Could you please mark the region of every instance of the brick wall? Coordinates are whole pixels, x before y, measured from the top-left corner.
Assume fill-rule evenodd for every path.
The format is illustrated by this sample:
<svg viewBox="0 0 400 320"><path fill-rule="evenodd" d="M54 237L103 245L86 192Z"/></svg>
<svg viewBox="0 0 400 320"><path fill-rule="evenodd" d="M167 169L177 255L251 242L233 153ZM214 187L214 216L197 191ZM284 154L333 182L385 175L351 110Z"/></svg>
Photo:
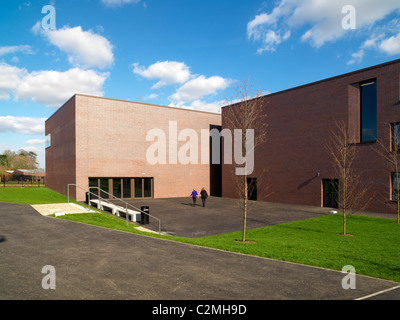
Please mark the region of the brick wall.
<svg viewBox="0 0 400 320"><path fill-rule="evenodd" d="M393 62L276 93L267 96L263 110L267 114L268 128L267 142L256 151L255 162L256 170L268 169L267 173L258 187L260 199L276 202L322 206L322 179L331 179L336 178L333 172L331 160L325 149L326 142L330 139L330 130L335 128L335 120L348 122L349 133L355 142L359 141L359 108L358 83L373 78L377 79L378 138L389 145L389 124L400 120L399 84L400 60ZM383 160L374 150L376 143L357 144L360 156L356 165L364 183L370 179L369 196L374 196L374 200L369 204L367 211L394 212L388 204L390 196L390 171ZM232 182L231 165L222 165L222 185L224 197L236 197L236 192ZM224 115L228 106L222 109L223 129L224 127ZM262 198L263 193L270 196Z"/></svg>
<svg viewBox="0 0 400 320"><path fill-rule="evenodd" d="M46 122L46 133L51 132L56 142L46 151L47 174L50 188L66 195L66 183L75 183L83 188L88 190L88 177L95 177L119 178L124 177L154 177L154 197L158 198L169 197L180 197L189 196L192 189L204 187L209 190L210 173L208 164L201 164L201 147L200 143L201 129L209 129L210 124L221 125L221 116L216 114L151 105L126 101L80 95L75 95L74 99L70 101ZM176 121L178 133L183 129L190 128L196 131L198 138L199 164L173 164L151 165L146 161L146 149L155 142L146 142L146 134L150 129L157 128L165 131L168 143L169 131L169 121ZM84 200L85 193L78 188L76 197L79 201ZM179 141L177 145L178 151L187 141ZM167 162L169 154L167 149Z"/></svg>
<svg viewBox="0 0 400 320"><path fill-rule="evenodd" d="M51 189L62 194L67 195L67 185L76 183L75 142L75 97L73 97L67 102L48 119L45 124L45 135L51 134L51 147L46 149L46 186ZM75 198L75 188L70 188L71 196Z"/></svg>

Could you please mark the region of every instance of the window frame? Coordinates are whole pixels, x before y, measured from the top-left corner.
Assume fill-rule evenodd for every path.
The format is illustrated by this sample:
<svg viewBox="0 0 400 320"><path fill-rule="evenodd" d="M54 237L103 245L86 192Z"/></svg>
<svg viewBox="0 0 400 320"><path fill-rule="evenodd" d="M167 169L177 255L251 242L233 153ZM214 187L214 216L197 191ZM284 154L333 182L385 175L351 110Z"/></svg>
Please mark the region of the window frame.
<svg viewBox="0 0 400 320"><path fill-rule="evenodd" d="M396 173L396 172L391 172L390 189L390 200L395 201L397 201L397 198L393 196L396 194L394 193L395 189L394 182L394 176ZM400 181L400 172L397 172L397 177L398 175L397 179ZM400 195L400 182L399 185L399 190L398 194Z"/></svg>
<svg viewBox="0 0 400 320"><path fill-rule="evenodd" d="M46 135L45 138L45 149L50 148L51 146L51 133L50 133Z"/></svg>
<svg viewBox="0 0 400 320"><path fill-rule="evenodd" d="M378 98L378 83L377 78L371 78L373 79L366 80L359 82L359 92L360 114L359 113L360 120L360 143L373 143L377 141L377 134L378 136L377 127L377 120ZM371 84L374 83L376 90L375 97L376 95L376 100L375 102L376 106L375 111L376 109L376 116L375 114L376 123L374 128L375 130L375 139L368 140L364 140L363 137L363 106L363 87L364 87Z"/></svg>

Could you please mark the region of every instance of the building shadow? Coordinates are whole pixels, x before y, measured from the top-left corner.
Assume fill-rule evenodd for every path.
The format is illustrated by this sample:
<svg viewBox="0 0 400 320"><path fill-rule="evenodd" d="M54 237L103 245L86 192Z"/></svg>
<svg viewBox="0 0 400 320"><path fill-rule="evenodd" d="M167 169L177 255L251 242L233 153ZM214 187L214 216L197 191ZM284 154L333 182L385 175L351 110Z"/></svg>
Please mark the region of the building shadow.
<svg viewBox="0 0 400 320"><path fill-rule="evenodd" d="M298 191L299 190L303 188L309 184L315 179L318 177L317 175L313 177L312 178L305 181L299 185L297 187Z"/></svg>
<svg viewBox="0 0 400 320"><path fill-rule="evenodd" d="M193 207L198 206L202 207L202 204L198 204L197 202L194 206L193 202L186 203L182 202L180 203L183 205L189 206Z"/></svg>

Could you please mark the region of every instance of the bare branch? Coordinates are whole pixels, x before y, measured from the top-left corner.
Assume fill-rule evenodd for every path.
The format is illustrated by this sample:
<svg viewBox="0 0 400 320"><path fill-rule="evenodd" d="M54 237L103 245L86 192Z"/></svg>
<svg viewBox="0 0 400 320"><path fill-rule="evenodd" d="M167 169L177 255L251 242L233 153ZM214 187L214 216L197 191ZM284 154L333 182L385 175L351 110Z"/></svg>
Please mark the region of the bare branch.
<svg viewBox="0 0 400 320"><path fill-rule="evenodd" d="M247 155L251 153L254 154L256 148L266 142L268 125L266 113L264 109L266 104L265 98L262 90L254 90L254 83L249 81L235 86L235 95L230 100L226 99L230 107L224 110L224 127L228 129L232 132L236 129L241 130L242 139L241 143L242 151L245 160L243 165L244 171L244 175L238 176L232 170L232 180L243 209L243 232L242 241L245 242L246 222L248 210L249 200L256 190L256 184L248 184L248 177L257 177L257 185L260 185L260 182L265 174L265 169L261 172L255 171L250 175L248 175L247 166ZM247 130L254 130L254 140L252 145L248 147L247 140Z"/></svg>
<svg viewBox="0 0 400 320"><path fill-rule="evenodd" d="M361 183L361 175L357 173L354 168L355 162L358 156L358 149L356 145L350 143L348 132L347 125L343 120L339 122L336 122L336 126L331 131L331 138L326 144L326 149L330 155L336 177L339 179L338 190L338 203L339 207L342 211L344 217L343 228L343 234L346 234L346 214L365 209L373 197L369 196L367 199L367 183Z"/></svg>

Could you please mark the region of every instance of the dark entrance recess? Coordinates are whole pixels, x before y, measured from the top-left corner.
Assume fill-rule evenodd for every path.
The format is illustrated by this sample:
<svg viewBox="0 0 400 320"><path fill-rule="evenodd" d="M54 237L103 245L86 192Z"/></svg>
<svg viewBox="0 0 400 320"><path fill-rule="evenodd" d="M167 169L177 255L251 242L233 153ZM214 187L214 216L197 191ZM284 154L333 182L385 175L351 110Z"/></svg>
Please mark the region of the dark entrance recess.
<svg viewBox="0 0 400 320"><path fill-rule="evenodd" d="M249 200L257 200L257 178L252 177L248 177L247 179L248 197Z"/></svg>
<svg viewBox="0 0 400 320"><path fill-rule="evenodd" d="M323 182L323 207L339 208L338 207L338 180L336 179L324 179Z"/></svg>
<svg viewBox="0 0 400 320"><path fill-rule="evenodd" d="M153 198L153 192L154 178L89 178L89 187L96 187L96 189L91 189L91 198L97 197L100 193L100 197L106 199L110 199L114 197L119 198L125 199L142 198ZM106 192L99 191L98 187Z"/></svg>
<svg viewBox="0 0 400 320"><path fill-rule="evenodd" d="M214 139L210 136L209 140L210 152L210 162L209 160L210 166L210 196L222 197L222 140L220 136L218 138L220 143L219 144L219 149L220 159L219 163L217 163L213 164L212 159L213 151L218 152L217 150L213 150L212 145L212 139ZM221 129L221 126L214 125L210 125L210 130L215 129L217 129L220 133Z"/></svg>

